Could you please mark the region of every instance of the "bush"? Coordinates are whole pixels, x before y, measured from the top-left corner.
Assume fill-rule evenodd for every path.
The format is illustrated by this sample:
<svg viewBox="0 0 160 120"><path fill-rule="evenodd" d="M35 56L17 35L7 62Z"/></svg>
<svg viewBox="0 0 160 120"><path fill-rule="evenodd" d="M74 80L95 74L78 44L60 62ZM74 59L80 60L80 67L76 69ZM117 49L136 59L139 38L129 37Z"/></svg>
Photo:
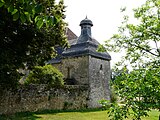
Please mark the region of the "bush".
<svg viewBox="0 0 160 120"><path fill-rule="evenodd" d="M103 100L100 100L98 101L101 106L102 110L106 110L110 108L110 102L107 100L101 99Z"/></svg>
<svg viewBox="0 0 160 120"><path fill-rule="evenodd" d="M35 66L33 70L31 71L26 79L25 84L46 84L51 87L56 87L63 86L64 84L63 78L63 74L61 72L51 65L44 65L46 66L41 67L43 66Z"/></svg>
<svg viewBox="0 0 160 120"><path fill-rule="evenodd" d="M118 99L118 97L116 93L115 92L115 88L114 87L116 86L113 85L109 88L111 88L111 93L110 98L111 98L110 102L113 103L117 103Z"/></svg>

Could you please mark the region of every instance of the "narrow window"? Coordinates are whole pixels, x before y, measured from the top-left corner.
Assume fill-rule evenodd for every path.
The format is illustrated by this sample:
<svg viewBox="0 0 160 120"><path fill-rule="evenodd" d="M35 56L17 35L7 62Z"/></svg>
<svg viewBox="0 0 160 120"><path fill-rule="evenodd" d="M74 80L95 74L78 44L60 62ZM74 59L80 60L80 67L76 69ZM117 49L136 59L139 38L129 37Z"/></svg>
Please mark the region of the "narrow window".
<svg viewBox="0 0 160 120"><path fill-rule="evenodd" d="M102 63L100 66L100 70L103 70Z"/></svg>
<svg viewBox="0 0 160 120"><path fill-rule="evenodd" d="M69 78L70 80L71 76L71 72L70 74L71 71L69 67L67 69L68 74L67 72L67 78Z"/></svg>

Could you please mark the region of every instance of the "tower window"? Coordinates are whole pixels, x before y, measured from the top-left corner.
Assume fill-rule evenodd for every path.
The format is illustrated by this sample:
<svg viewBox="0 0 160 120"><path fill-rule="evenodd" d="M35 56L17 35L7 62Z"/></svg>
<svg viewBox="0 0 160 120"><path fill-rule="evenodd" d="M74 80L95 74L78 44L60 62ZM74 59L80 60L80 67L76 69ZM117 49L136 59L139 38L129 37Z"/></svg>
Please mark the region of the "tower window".
<svg viewBox="0 0 160 120"><path fill-rule="evenodd" d="M69 78L70 80L71 76L71 70L68 66L67 70L68 74L67 72L67 78Z"/></svg>
<svg viewBox="0 0 160 120"><path fill-rule="evenodd" d="M100 70L103 70L102 63L100 66Z"/></svg>

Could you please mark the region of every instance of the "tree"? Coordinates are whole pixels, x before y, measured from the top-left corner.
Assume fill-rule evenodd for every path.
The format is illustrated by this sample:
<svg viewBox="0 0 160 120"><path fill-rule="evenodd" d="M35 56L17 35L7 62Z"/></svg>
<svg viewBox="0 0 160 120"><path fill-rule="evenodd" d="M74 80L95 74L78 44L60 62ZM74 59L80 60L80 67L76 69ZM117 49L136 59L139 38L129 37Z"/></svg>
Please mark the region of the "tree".
<svg viewBox="0 0 160 120"><path fill-rule="evenodd" d="M105 47L109 50L118 52L122 50L126 53L123 57L123 60L116 65L121 65L127 66L129 62L130 71L125 71L128 70L124 68L120 75L115 78L115 79L111 84L114 86L116 94L124 101L124 105L112 104L110 111L110 115L113 120L121 120L127 117L132 114L134 119L140 120L142 116L147 116L149 111L152 109L160 109L160 45L160 5L160 0L147 0L145 4L138 8L134 10L134 17L138 20L137 24L133 24L129 23L129 17L124 15L124 20L119 28L118 34L114 34L112 38L106 41ZM126 9L122 9L123 12Z"/></svg>
<svg viewBox="0 0 160 120"><path fill-rule="evenodd" d="M59 45L63 47L67 46L67 42L65 34L65 28L66 24L64 21L64 11L65 7L62 0L57 5L54 0L15 0L17 1L11 0L0 0L0 57L0 77L1 87L6 88L15 87L18 83L18 81L22 75L19 71L20 68L25 69L30 69L37 65L43 65L46 61L51 59L52 57L56 55L56 51L54 49L54 45Z"/></svg>
<svg viewBox="0 0 160 120"><path fill-rule="evenodd" d="M31 71L26 79L25 84L31 84L29 83L38 84L46 84L50 87L59 87L64 85L63 76L63 74L62 73L57 70L59 69L57 69L51 65L46 65L42 67L40 66L35 66L32 71Z"/></svg>

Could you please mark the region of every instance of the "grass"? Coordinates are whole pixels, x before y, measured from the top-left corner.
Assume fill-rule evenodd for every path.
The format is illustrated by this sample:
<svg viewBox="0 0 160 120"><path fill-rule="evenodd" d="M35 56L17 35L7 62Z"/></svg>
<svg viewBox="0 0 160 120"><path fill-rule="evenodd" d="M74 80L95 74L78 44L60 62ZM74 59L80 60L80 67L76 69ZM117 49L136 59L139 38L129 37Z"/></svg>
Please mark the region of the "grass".
<svg viewBox="0 0 160 120"><path fill-rule="evenodd" d="M153 111L149 112L149 116L147 117L142 117L142 120L159 120L159 115L160 113L156 110L151 110ZM128 120L132 120L130 117L129 119L125 119Z"/></svg>
<svg viewBox="0 0 160 120"><path fill-rule="evenodd" d="M48 110L37 112L32 112L18 113L14 115L6 116L7 115L2 115L0 116L0 120L109 120L109 118L107 116L107 111L103 111L95 109L96 110L89 110L73 111L62 111ZM158 115L159 115L158 111L154 110L149 113L150 117L147 117L141 119L143 120L158 120ZM128 120L132 120L130 117L129 119L125 119Z"/></svg>

